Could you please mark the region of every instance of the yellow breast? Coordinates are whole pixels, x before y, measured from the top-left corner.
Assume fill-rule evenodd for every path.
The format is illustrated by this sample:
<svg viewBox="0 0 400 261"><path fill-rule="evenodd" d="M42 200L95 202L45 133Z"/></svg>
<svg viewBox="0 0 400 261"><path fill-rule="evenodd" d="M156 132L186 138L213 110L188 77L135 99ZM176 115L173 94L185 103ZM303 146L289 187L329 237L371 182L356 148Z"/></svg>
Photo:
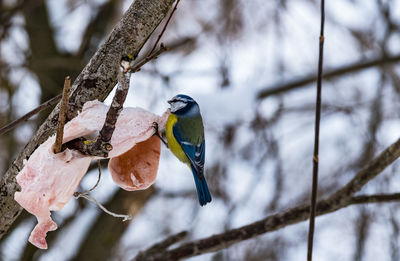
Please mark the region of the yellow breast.
<svg viewBox="0 0 400 261"><path fill-rule="evenodd" d="M181 161L187 164L191 164L175 137L173 133L173 127L178 120L177 116L175 114L171 113L170 114L167 120L166 127L165 132L166 130L166 136L168 144L168 146L172 153Z"/></svg>

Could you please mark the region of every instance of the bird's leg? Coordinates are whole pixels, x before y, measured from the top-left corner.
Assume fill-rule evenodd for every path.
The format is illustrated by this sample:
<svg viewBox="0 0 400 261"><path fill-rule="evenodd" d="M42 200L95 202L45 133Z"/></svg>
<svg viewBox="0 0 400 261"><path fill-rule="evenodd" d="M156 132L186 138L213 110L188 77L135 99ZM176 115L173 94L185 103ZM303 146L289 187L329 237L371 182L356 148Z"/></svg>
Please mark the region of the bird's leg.
<svg viewBox="0 0 400 261"><path fill-rule="evenodd" d="M154 135L158 137L164 144L168 149L168 145L166 141L160 136L159 131L158 124L157 122L153 122L152 128L153 127L155 130L155 134L154 132L153 137Z"/></svg>

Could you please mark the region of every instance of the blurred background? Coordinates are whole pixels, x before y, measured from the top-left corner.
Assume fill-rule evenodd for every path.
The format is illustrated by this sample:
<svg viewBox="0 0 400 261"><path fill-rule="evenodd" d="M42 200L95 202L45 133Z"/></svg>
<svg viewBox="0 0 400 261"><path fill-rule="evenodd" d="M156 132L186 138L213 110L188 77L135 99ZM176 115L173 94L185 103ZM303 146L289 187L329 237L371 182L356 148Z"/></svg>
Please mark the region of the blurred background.
<svg viewBox="0 0 400 261"><path fill-rule="evenodd" d="M52 214L60 229L48 234L49 251L39 250L26 241L36 222L35 217L24 211L7 234L0 241L0 260L130 260L140 251L172 234L188 229L189 239L197 239L250 223L308 201L311 185L315 95L319 29L319 0L182 0L162 40L171 49L132 76L129 94L125 106L138 106L160 114L168 107L167 100L179 93L188 94L198 101L205 122L206 146L206 175L213 198L212 203L204 207L199 206L191 172L163 146L157 182L145 191L125 192L112 182L104 160L102 181L92 195L113 212L132 213L135 217L130 223L108 216L90 202L72 199L64 209ZM376 155L400 137L400 0L387 1L337 0L326 2L326 14L324 68L327 77L324 81L320 144L319 198L328 196L347 182ZM132 1L113 0L0 0L0 127L62 92L64 77L69 75L74 79L107 36ZM352 206L318 218L316 222L314 260L367 260L400 261L400 203L383 203ZM190 260L306 260L308 222L303 222L238 244L225 250L196 257ZM12 161L52 109L48 109L0 138L0 174L4 173ZM364 187L361 193L393 193L400 191L399 160ZM78 189L87 190L97 182L97 171L93 165ZM140 54L147 54L159 32L155 32ZM105 101L110 104L113 93Z"/></svg>

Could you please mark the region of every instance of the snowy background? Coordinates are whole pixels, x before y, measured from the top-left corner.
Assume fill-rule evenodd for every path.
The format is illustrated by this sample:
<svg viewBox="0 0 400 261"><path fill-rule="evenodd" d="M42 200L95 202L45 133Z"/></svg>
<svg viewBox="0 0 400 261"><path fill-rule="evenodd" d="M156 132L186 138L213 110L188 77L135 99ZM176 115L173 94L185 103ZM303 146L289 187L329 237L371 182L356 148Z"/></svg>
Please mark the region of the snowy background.
<svg viewBox="0 0 400 261"><path fill-rule="evenodd" d="M163 147L157 180L148 196L138 204L132 195L124 201L126 212L135 207L138 212L133 221L126 225L118 239L109 244L108 260L129 260L142 250L172 234L188 229L190 239L198 239L250 223L308 201L311 187L313 135L314 131L315 81L266 97L258 96L261 91L280 87L289 82L316 75L317 67L319 27L319 1L305 0L248 1L244 0L182 0L162 40L168 46L176 46L132 76L130 90L125 106L138 106L160 114L168 107L167 100L179 93L190 95L199 103L205 124L206 146L206 175L213 198L212 203L204 207L199 206L190 170ZM320 197L326 197L348 181L371 159L400 137L400 58L395 63L384 62L391 57L400 56L400 1L373 1L337 0L326 2L324 69L328 71L372 60L385 61L364 69L338 75L323 82L323 105L320 141ZM69 0L27 1L0 1L4 18L11 7L16 6L22 10L12 13L8 27L1 25L0 52L0 121L1 125L24 114L48 98L61 92L61 88L49 90L40 84L42 72L37 72L32 60L35 56L31 36L27 31L27 5L46 6L56 48L61 57L74 56L84 65L132 1ZM400 203L354 205L317 219L314 250L314 260L400 260ZM49 250L41 252L27 243L27 238L36 221L32 215L22 214L18 223L1 242L2 260L72 260L92 246L86 239L95 237L100 241L104 235L92 227L103 214L93 204L72 199L63 210L52 214L61 228L51 234ZM308 223L303 222L243 242L219 252L195 257L190 260L304 260L306 256ZM32 136L43 116L39 116L0 138L0 168L5 171L16 154ZM394 193L400 191L399 166L398 160L363 189L361 194ZM93 196L103 203L116 207L119 188L112 182L107 170L103 168L103 177ZM93 20L106 4L113 5L109 15L103 17L103 34L92 33L90 40L91 45L82 52L80 48L88 23ZM89 189L97 180L97 170L92 170L85 177L79 190ZM156 31L140 55L147 52L158 35ZM67 73L60 68L60 82ZM105 101L110 104L113 93Z"/></svg>

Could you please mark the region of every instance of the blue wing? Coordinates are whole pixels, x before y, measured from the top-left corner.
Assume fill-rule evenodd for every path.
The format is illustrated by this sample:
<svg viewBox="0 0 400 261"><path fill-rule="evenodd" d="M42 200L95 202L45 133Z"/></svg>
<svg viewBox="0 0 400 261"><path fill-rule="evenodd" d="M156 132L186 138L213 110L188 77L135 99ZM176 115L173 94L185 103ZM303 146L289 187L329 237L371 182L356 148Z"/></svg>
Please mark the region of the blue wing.
<svg viewBox="0 0 400 261"><path fill-rule="evenodd" d="M190 162L191 168L194 178L200 204L202 206L206 204L212 200L204 174L205 150L205 140L198 144L193 144L183 138L176 124L173 127L173 133L175 138L181 146L182 149L186 155Z"/></svg>
<svg viewBox="0 0 400 261"><path fill-rule="evenodd" d="M205 153L205 143L204 139L201 143L197 144L193 144L189 141L184 139L179 130L176 123L173 127L173 132L174 136L180 145L181 145L182 149L188 158L190 162L192 167L196 170L198 176L202 179L204 171Z"/></svg>

